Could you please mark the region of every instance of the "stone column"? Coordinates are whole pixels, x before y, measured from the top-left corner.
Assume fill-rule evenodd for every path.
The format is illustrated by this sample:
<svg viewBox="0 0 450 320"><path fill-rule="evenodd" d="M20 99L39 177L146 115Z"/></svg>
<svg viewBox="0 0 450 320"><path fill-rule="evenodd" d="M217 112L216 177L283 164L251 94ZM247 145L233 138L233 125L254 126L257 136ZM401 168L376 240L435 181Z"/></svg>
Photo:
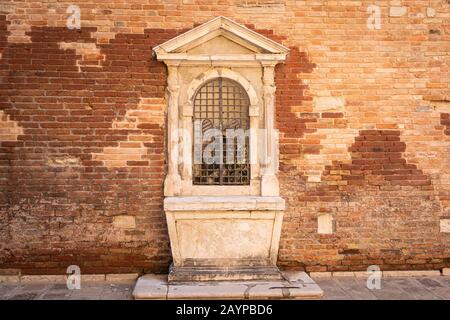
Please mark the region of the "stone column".
<svg viewBox="0 0 450 320"><path fill-rule="evenodd" d="M250 156L249 158L251 170L251 191L250 191L252 195L259 195L260 193L259 179L260 175L260 165L258 157L258 144L259 122L260 112L259 107L256 103L256 105L250 105L249 110L250 123L249 138Z"/></svg>
<svg viewBox="0 0 450 320"><path fill-rule="evenodd" d="M181 140L182 140L182 159L181 174L183 182L188 184L189 187L192 183L192 157L193 159L192 151L194 139L193 138L193 105L189 102L183 106L182 111L182 126L183 128Z"/></svg>
<svg viewBox="0 0 450 320"><path fill-rule="evenodd" d="M278 170L278 135L274 128L275 106L275 93L276 89L274 79L274 71L276 63L274 62L262 62L263 70L263 87L264 109L264 121L265 135L264 133L265 146L263 163L263 167L261 181L261 196L279 196L279 183L276 175Z"/></svg>
<svg viewBox="0 0 450 320"><path fill-rule="evenodd" d="M178 80L178 67L179 63L170 62L166 62L168 69L167 91L168 99L168 113L167 132L168 138L167 142L168 148L168 172L164 184L164 196L175 196L180 194L181 179L178 168L178 163L179 150L178 146L179 142L179 107L178 102L180 85Z"/></svg>

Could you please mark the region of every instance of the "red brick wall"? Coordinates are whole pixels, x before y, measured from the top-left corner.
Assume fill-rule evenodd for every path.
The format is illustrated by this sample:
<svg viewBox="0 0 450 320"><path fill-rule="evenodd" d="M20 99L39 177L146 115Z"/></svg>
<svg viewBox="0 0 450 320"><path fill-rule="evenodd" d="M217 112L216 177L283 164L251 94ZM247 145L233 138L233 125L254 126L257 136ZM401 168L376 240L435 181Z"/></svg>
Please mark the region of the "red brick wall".
<svg viewBox="0 0 450 320"><path fill-rule="evenodd" d="M2 247L1 264L5 267L21 268L24 273L59 273L70 264L78 264L84 272L113 272L167 269L170 255L165 219L162 210L162 181L164 174L164 124L160 117L145 119L135 127L114 127L112 123L118 119L123 122L127 112L138 109L140 97L163 98L166 78L164 65L152 59L151 48L177 34L173 31L151 30L139 35L125 34L118 36L108 44L100 45L100 51L105 57L100 68L87 65L78 70L76 50L60 50L58 41L92 43L91 33L97 28L84 28L79 32L61 28L35 27L29 33L32 42L21 44L10 43L2 55L2 70L1 105L3 112L19 123L23 131L16 141L1 141L2 207ZM136 144L142 142L145 150L139 161L125 161L123 166L110 166L97 155L116 148L117 152L106 156L116 162L114 156L121 156L125 159L134 159L133 136ZM128 215L135 217L136 228L123 229L114 227L113 216ZM163 109L165 104L149 105ZM122 149L124 142L130 144Z"/></svg>
<svg viewBox="0 0 450 320"><path fill-rule="evenodd" d="M369 1L340 1L327 4L302 1L175 1L165 2L141 1L119 4L90 0L77 3L65 2L3 1L0 10L0 268L19 268L24 273L64 273L69 264L78 264L83 273L102 272L165 271L170 263L170 252L164 215L162 211L162 185L165 172L165 68L152 57L152 47L218 15L224 15L292 48L286 63L277 67L277 125L280 131L280 176L282 195L287 201L280 248L279 266L310 270L361 270L374 263L385 269L435 269L450 265L450 235L439 231L439 219L450 215L449 123L450 6L444 1L401 1L394 5L387 1L376 1L381 9L381 29L367 29ZM336 223L336 232L328 235L317 234L317 215L324 212L332 215ZM71 3L81 7L81 31L66 28L67 8ZM393 6L407 8L402 16L389 15Z"/></svg>

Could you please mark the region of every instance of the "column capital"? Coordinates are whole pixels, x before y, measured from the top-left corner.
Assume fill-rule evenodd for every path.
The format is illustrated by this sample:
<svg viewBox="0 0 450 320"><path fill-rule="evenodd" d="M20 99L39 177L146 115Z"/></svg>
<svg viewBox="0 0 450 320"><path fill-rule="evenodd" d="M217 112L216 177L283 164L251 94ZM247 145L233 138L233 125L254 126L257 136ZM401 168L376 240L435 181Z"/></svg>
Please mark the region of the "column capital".
<svg viewBox="0 0 450 320"><path fill-rule="evenodd" d="M168 68L178 68L181 62L180 60L165 60L164 62Z"/></svg>
<svg viewBox="0 0 450 320"><path fill-rule="evenodd" d="M275 71L274 66L265 66L263 69L263 83L265 87L268 86L273 86L276 84L274 83Z"/></svg>
<svg viewBox="0 0 450 320"><path fill-rule="evenodd" d="M280 61L266 60L262 60L261 63L262 67L265 68L274 68L279 62L280 64Z"/></svg>

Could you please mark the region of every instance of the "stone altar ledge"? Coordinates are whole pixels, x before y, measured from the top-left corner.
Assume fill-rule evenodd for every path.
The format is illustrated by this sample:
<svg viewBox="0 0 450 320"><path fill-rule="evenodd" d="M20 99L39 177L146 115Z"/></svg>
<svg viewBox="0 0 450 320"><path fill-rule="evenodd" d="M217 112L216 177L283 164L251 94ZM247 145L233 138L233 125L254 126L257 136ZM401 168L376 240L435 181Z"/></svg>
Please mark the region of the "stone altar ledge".
<svg viewBox="0 0 450 320"><path fill-rule="evenodd" d="M216 210L227 211L272 211L285 210L285 201L281 197L271 196L178 196L174 197L166 197L164 200L164 210L169 211L200 211L204 212Z"/></svg>

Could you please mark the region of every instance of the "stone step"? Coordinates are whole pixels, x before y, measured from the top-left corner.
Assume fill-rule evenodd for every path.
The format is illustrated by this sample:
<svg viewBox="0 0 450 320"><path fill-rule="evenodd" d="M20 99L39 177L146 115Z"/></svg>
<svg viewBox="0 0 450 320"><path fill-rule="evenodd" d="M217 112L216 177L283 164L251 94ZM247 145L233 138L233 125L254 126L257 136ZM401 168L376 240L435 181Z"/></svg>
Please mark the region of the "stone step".
<svg viewBox="0 0 450 320"><path fill-rule="evenodd" d="M231 267L225 268L209 267L179 267L171 266L168 277L168 282L183 282L206 281L236 281L243 280L241 281L258 280L281 280L282 277L277 267L269 266L247 267Z"/></svg>
<svg viewBox="0 0 450 320"><path fill-rule="evenodd" d="M291 271L282 273L283 280L235 281L209 281L187 282L168 282L168 275L162 275L148 274L139 278L133 292L133 297L140 300L153 299L173 300L178 299L198 300L199 299L235 299L239 300L248 299L294 299L301 300L320 299L323 294L322 289L304 272Z"/></svg>

